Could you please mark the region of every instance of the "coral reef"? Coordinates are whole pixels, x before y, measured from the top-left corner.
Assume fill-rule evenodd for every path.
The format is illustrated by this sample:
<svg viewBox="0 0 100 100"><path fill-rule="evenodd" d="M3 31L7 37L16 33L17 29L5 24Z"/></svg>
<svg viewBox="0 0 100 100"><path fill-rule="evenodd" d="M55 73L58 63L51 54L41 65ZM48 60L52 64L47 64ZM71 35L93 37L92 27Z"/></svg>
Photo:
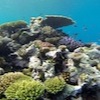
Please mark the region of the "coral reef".
<svg viewBox="0 0 100 100"><path fill-rule="evenodd" d="M71 18L62 16L50 15L49 16L41 17L42 16L36 17L32 17L29 24L28 24L24 21L18 21L6 23L0 25L0 100L8 100L6 99L13 100L48 100L79 100L77 99L84 100L100 100L100 95L99 97L100 91L100 45L93 43L88 43L86 44L76 40L68 35L68 34L63 32L63 30L58 28L60 28L66 26L71 25L75 23Z"/></svg>

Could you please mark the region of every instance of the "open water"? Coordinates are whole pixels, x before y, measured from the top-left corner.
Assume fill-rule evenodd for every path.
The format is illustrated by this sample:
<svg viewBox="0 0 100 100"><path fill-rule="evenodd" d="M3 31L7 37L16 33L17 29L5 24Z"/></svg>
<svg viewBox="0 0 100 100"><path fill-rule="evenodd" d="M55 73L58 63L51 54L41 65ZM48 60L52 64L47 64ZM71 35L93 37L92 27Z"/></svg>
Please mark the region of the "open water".
<svg viewBox="0 0 100 100"><path fill-rule="evenodd" d="M76 23L76 24L72 26L64 27L64 31L69 34L74 38L78 40L82 40L82 41L87 43L88 42L95 42L100 44L100 0L0 0L0 24L11 21L21 20L25 20L25 21L29 22L30 18L30 17L34 16L38 17L36 16L53 15L62 15L70 17L77 22Z"/></svg>

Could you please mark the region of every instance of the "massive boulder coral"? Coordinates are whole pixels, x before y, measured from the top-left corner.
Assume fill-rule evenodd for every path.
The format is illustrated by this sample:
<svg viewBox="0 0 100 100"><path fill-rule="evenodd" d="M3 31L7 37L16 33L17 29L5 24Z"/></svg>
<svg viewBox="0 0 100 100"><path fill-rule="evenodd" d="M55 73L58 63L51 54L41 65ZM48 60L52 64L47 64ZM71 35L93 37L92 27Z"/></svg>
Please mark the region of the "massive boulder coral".
<svg viewBox="0 0 100 100"><path fill-rule="evenodd" d="M20 28L26 28L27 27L27 23L25 21L19 20L21 21L17 21L5 23L1 25L0 26L0 32L2 36L8 36L9 38L10 35L15 33L19 31L20 30L22 29Z"/></svg>
<svg viewBox="0 0 100 100"><path fill-rule="evenodd" d="M21 45L16 42L10 38L8 37L4 37L0 36L0 49L1 47L0 52L0 56L6 56L13 52L14 52L19 49Z"/></svg>

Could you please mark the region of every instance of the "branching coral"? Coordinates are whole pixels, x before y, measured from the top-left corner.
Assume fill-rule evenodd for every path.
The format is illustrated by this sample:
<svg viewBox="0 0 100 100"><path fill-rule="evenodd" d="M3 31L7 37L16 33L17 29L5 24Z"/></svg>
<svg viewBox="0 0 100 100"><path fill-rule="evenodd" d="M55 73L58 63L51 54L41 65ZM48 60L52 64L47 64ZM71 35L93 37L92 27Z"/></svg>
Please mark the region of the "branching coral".
<svg viewBox="0 0 100 100"><path fill-rule="evenodd" d="M26 80L18 82L17 82L13 84L9 87L8 88L5 92L5 94L7 98L7 99L14 100L35 100L41 96L44 92L44 86L42 85L43 84L37 81L24 81Z"/></svg>
<svg viewBox="0 0 100 100"><path fill-rule="evenodd" d="M65 86L66 83L65 82L63 78L61 77L56 77L46 80L44 84L45 84L47 92L52 93L50 94L55 94L63 90Z"/></svg>
<svg viewBox="0 0 100 100"><path fill-rule="evenodd" d="M18 80L31 80L31 78L19 72L14 72L16 73L10 72L12 73L3 74L5 75L0 76L0 95L2 95L7 88L13 83Z"/></svg>

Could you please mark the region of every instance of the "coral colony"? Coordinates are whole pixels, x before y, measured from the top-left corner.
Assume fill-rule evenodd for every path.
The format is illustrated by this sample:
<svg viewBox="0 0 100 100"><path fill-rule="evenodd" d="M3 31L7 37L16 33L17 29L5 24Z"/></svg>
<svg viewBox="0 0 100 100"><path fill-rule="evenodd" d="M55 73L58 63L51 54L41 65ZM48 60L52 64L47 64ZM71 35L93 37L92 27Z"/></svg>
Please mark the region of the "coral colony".
<svg viewBox="0 0 100 100"><path fill-rule="evenodd" d="M0 25L0 100L100 100L100 46L96 44L93 43L89 44L85 44L79 41L75 40L66 33L64 33L61 29L61 27L71 25L73 25L75 22L70 18L62 16L49 15L44 17L32 17L30 21L30 24L28 24L24 21L20 20L19 21L11 22Z"/></svg>

